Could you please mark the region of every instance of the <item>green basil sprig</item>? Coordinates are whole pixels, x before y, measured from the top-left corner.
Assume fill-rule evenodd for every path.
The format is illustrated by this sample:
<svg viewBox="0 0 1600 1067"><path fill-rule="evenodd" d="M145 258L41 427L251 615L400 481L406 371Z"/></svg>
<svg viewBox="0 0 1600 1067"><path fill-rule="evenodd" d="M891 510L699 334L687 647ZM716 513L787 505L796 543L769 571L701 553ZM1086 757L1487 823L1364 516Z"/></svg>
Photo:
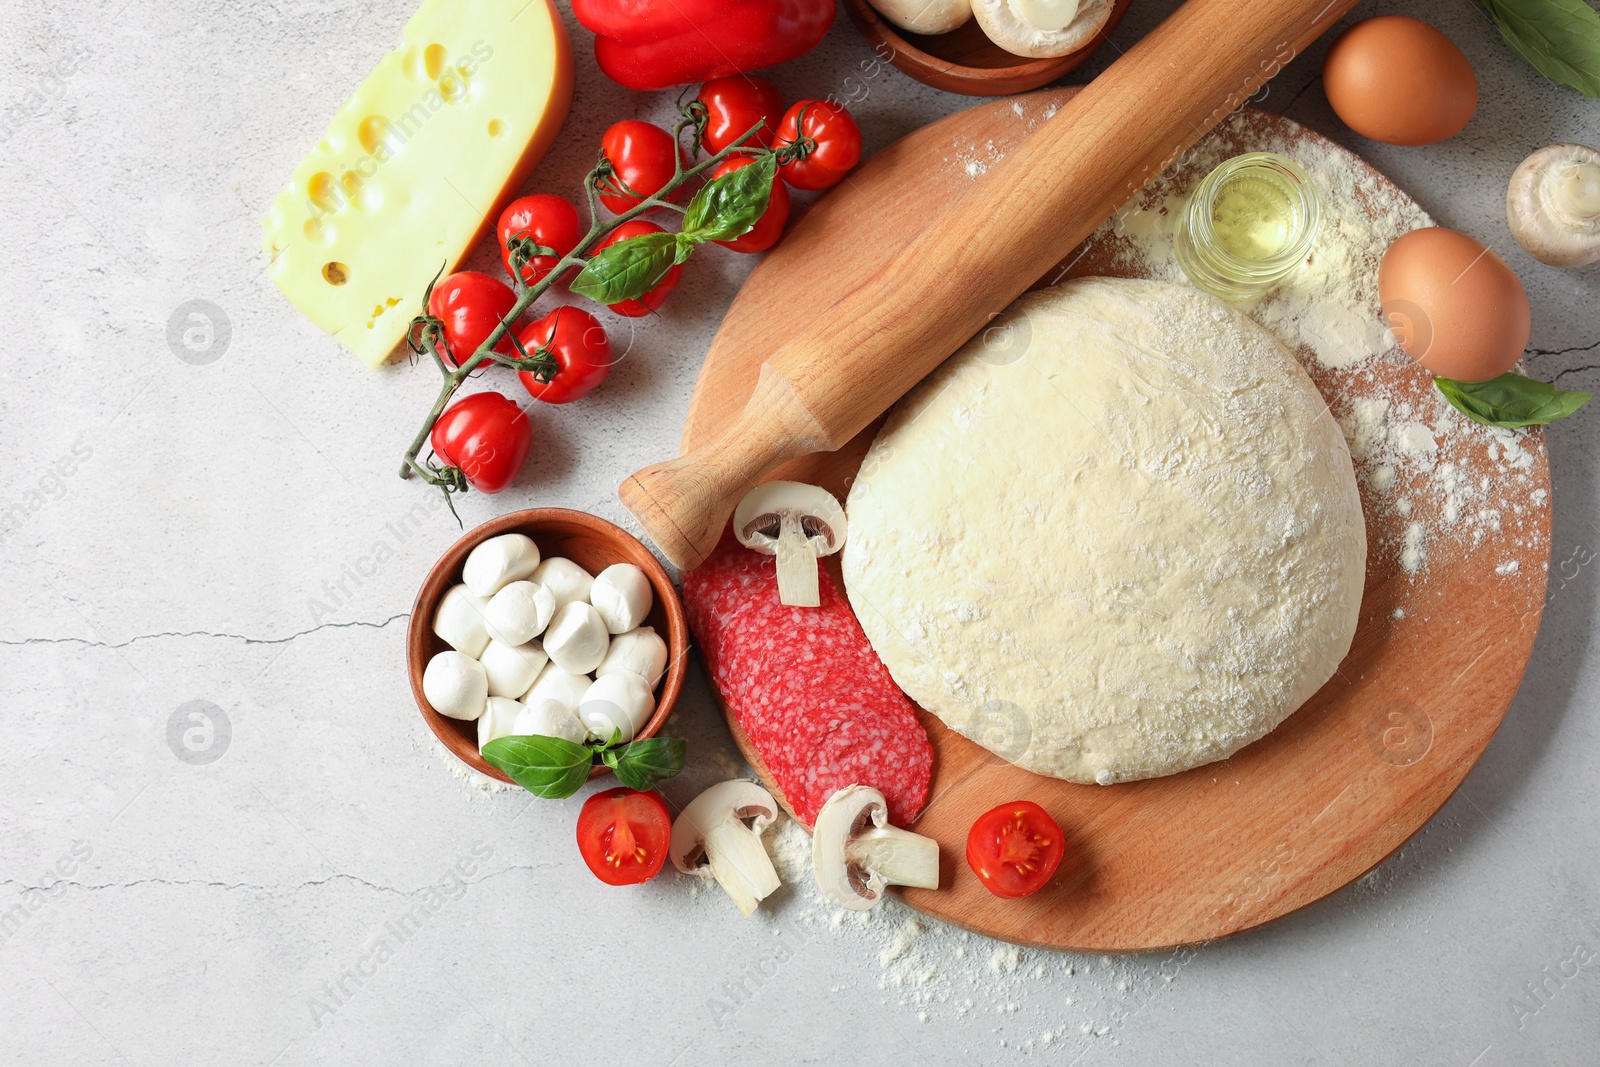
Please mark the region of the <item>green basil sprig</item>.
<svg viewBox="0 0 1600 1067"><path fill-rule="evenodd" d="M618 734L609 743L578 744L565 739L541 735L513 735L492 740L480 750L484 758L534 795L550 800L572 796L586 781L596 758L612 769L623 785L639 791L650 790L660 781L678 775L685 765L686 743L680 738L650 738L620 743Z"/></svg>
<svg viewBox="0 0 1600 1067"><path fill-rule="evenodd" d="M1474 421L1487 425L1511 428L1548 424L1571 415L1584 406L1591 398L1589 393L1562 391L1547 383L1513 372L1509 372L1483 382L1463 382L1441 377L1435 379L1436 386L1451 405Z"/></svg>
<svg viewBox="0 0 1600 1067"><path fill-rule="evenodd" d="M776 171L776 155L767 152L750 164L708 182L694 196L685 212L682 233L647 233L616 242L590 258L569 288L600 303L611 304L641 297L661 281L673 266L687 261L696 246L707 241L732 240L750 231L766 212Z"/></svg>
<svg viewBox="0 0 1600 1067"><path fill-rule="evenodd" d="M1483 6L1510 48L1548 78L1576 89L1590 97L1600 97L1600 14L1583 0L1481 0Z"/></svg>

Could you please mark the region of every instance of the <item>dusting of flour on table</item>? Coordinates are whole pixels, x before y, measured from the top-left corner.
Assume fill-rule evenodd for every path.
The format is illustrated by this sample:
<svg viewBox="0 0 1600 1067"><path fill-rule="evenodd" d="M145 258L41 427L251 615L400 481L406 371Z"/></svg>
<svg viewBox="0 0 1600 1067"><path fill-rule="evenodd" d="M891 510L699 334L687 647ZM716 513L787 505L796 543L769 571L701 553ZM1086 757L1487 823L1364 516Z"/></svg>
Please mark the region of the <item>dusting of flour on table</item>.
<svg viewBox="0 0 1600 1067"><path fill-rule="evenodd" d="M1159 999L1200 953L1191 948L1163 955L1113 958L1034 950L997 942L923 917L890 895L871 911L850 913L822 899L811 873L811 840L802 827L787 817L764 836L786 891L763 905L758 915L802 942L802 951L850 955L878 963L877 993L885 1008L924 1025L988 1019L995 1045L1016 1053L1049 1047L1066 1062L1098 1044L1114 1042L1120 1026ZM702 904L724 922L729 903L716 891L705 893ZM1070 979L1064 996L1060 983L1046 984L1049 978ZM833 992L846 992L851 986L836 986Z"/></svg>

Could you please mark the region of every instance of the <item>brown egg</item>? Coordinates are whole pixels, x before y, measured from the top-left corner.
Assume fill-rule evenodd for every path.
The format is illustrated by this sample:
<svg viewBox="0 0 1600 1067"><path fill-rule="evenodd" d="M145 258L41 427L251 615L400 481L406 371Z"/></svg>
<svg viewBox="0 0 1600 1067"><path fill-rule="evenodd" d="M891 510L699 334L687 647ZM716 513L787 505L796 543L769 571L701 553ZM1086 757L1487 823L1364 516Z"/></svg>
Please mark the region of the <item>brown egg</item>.
<svg viewBox="0 0 1600 1067"><path fill-rule="evenodd" d="M1444 140L1463 129L1475 112L1478 97L1477 82L1467 58L1444 34L1426 23L1404 16L1391 15L1372 18L1351 27L1335 41L1325 59L1323 73L1326 96L1338 117L1359 134L1382 142L1399 145L1424 145Z"/></svg>
<svg viewBox="0 0 1600 1067"><path fill-rule="evenodd" d="M1497 254L1469 235L1438 227L1411 231L1392 243L1382 259L1378 279L1383 318L1410 356L1433 374L1463 381L1485 381L1510 370L1524 352L1530 332L1530 307L1520 280Z"/></svg>

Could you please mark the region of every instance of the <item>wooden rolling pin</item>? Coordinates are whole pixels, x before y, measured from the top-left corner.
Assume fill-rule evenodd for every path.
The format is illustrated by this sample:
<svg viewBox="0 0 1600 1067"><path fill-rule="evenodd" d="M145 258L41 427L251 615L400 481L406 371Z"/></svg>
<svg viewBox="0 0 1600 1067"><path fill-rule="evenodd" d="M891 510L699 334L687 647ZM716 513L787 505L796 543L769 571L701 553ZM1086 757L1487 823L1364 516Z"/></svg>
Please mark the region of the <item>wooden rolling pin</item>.
<svg viewBox="0 0 1600 1067"><path fill-rule="evenodd" d="M883 272L819 311L814 325L781 347L762 365L759 380L742 414L710 443L668 462L641 469L623 482L618 494L668 559L689 570L709 555L741 496L783 462L806 454L837 449L859 433L1262 85L1354 4L1354 0L1190 0L1078 94L902 247Z"/></svg>

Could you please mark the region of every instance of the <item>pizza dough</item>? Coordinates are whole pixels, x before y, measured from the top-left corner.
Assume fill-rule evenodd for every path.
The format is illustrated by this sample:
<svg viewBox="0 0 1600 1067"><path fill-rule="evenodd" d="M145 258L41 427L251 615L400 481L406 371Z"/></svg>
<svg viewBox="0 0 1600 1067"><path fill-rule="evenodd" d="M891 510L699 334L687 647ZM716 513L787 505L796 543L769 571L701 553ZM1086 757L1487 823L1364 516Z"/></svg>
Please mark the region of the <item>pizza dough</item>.
<svg viewBox="0 0 1600 1067"><path fill-rule="evenodd" d="M1095 278L1025 295L902 401L870 449L848 496L849 535L841 558L848 596L866 634L901 688L945 723L1021 767L1076 782L1108 784L1170 774L1226 757L1272 730L1328 680L1352 644L1363 586L1367 542L1347 443L1310 378L1289 352L1254 322L1198 291L1157 282Z"/></svg>

